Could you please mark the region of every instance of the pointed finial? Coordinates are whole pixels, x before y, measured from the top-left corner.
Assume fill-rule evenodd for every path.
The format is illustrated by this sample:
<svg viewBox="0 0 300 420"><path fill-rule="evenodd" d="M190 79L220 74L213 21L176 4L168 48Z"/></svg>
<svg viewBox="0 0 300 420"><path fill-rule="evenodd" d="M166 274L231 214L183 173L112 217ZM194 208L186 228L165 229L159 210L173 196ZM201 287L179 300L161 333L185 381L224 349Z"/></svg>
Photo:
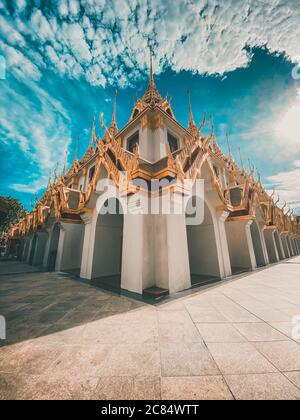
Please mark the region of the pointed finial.
<svg viewBox="0 0 300 420"><path fill-rule="evenodd" d="M244 172L245 167L244 169L244 165L243 161L240 147L238 147L239 154L241 166L241 167Z"/></svg>
<svg viewBox="0 0 300 420"><path fill-rule="evenodd" d="M78 160L79 149L80 135L78 135L76 147L74 159L74 161Z"/></svg>
<svg viewBox="0 0 300 420"><path fill-rule="evenodd" d="M62 171L62 175L60 176L64 177L66 173L67 161L69 152L68 154L68 146L66 149L64 162Z"/></svg>
<svg viewBox="0 0 300 420"><path fill-rule="evenodd" d="M191 101L190 90L187 90L188 100L189 119L189 126L194 126L195 124L192 111Z"/></svg>
<svg viewBox="0 0 300 420"><path fill-rule="evenodd" d="M117 96L118 92L116 88L115 90L114 95L114 106L113 110L112 123L116 123L116 108Z"/></svg>
<svg viewBox="0 0 300 420"><path fill-rule="evenodd" d="M231 157L232 157L231 149L230 145L229 136L229 134L227 130L226 135L227 145L230 158Z"/></svg>
<svg viewBox="0 0 300 420"><path fill-rule="evenodd" d="M94 137L95 139L95 134L96 118L94 114L93 117L92 127L90 139L89 148L92 148L93 147Z"/></svg>
<svg viewBox="0 0 300 420"><path fill-rule="evenodd" d="M150 62L150 85L153 86L154 84L153 66L153 45L149 43Z"/></svg>

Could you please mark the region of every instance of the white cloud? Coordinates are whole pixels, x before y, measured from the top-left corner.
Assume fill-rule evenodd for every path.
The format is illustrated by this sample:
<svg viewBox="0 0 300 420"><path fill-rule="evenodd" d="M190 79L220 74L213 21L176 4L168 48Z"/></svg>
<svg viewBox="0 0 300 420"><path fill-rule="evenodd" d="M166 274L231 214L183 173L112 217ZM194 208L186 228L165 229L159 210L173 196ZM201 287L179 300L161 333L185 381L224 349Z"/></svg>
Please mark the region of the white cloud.
<svg viewBox="0 0 300 420"><path fill-rule="evenodd" d="M296 168L286 172L281 172L275 175L268 177L268 181L270 182L272 187L275 188L276 192L279 196L281 205L285 202L293 209L300 214L300 182L299 184L300 174L299 161L295 161L294 164Z"/></svg>
<svg viewBox="0 0 300 420"><path fill-rule="evenodd" d="M220 74L247 66L251 57L244 47L267 46L271 52L284 52L290 60L297 61L300 55L299 33L300 9L298 0L281 1L267 0L260 2L256 0L229 0L225 1L209 0L191 0L187 2L175 2L171 0L103 0L61 0L53 3L53 8L32 9L28 26L21 22L25 6L30 4L29 0L17 0L14 17L5 12L1 22L1 35L5 43L10 46L17 46L21 53L29 59L30 43L34 42L38 52L45 58L50 69L76 79L84 77L89 83L103 85L108 82L125 84L140 76L140 69L146 69L148 60L147 41L152 38L157 45L155 51L156 57L155 66L158 73L167 62L176 71L187 70L201 73ZM124 64L131 69L130 73L123 71L117 73L114 69L121 69ZM41 67L31 56L32 64ZM21 70L17 67L15 72L18 77Z"/></svg>
<svg viewBox="0 0 300 420"><path fill-rule="evenodd" d="M15 190L25 192L36 192L46 185L49 172L53 170L57 162L61 164L64 158L66 148L71 144L70 118L60 103L34 82L27 80L27 87L31 95L25 96L17 92L7 83L2 84L2 94L0 98L1 115L0 138L10 149L10 153L14 153L14 147L18 147L24 155L29 165L34 165L35 171L35 175L24 184L16 183L9 187ZM11 107L11 97L15 98L13 107Z"/></svg>

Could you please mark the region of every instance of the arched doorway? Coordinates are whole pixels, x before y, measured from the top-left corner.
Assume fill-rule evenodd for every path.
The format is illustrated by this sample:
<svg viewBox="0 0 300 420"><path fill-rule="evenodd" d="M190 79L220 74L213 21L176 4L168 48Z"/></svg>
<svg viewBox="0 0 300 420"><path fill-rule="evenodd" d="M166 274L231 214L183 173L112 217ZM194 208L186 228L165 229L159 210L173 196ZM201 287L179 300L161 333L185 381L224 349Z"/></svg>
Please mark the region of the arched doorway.
<svg viewBox="0 0 300 420"><path fill-rule="evenodd" d="M254 250L257 266L260 267L265 266L266 264L264 253L263 251L262 240L259 228L255 219L253 222L250 227L251 234Z"/></svg>
<svg viewBox="0 0 300 420"><path fill-rule="evenodd" d="M55 271L56 260L57 254L58 242L59 244L60 229L58 224L55 224L52 231L50 241L49 251L48 262L48 270L51 271Z"/></svg>
<svg viewBox="0 0 300 420"><path fill-rule="evenodd" d="M220 269L218 253L216 241L216 235L213 217L207 204L204 202L204 219L202 224L192 225L188 225L188 217L186 214L186 225L188 248L190 270L192 286L204 284L219 280L221 276L220 273ZM188 207L192 204L193 206L197 205L198 198L193 197L193 198L189 200ZM194 203L190 203L192 199Z"/></svg>
<svg viewBox="0 0 300 420"><path fill-rule="evenodd" d="M109 198L103 205L98 216L95 233L95 239L93 255L92 274L92 283L115 291L119 291L121 287L122 250L123 244L123 233L124 219L122 206L117 198Z"/></svg>

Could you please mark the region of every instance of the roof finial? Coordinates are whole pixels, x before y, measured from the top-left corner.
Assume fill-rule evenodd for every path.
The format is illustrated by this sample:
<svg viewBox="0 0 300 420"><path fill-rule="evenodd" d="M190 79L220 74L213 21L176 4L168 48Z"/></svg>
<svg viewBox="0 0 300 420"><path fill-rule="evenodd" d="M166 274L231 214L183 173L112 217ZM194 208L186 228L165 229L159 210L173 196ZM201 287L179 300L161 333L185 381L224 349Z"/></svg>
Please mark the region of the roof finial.
<svg viewBox="0 0 300 420"><path fill-rule="evenodd" d="M195 124L192 111L191 101L190 90L187 90L188 100L189 117L189 126L194 126Z"/></svg>
<svg viewBox="0 0 300 420"><path fill-rule="evenodd" d="M115 90L114 95L114 106L113 110L112 123L116 123L116 108L117 96L118 92L116 88Z"/></svg>
<svg viewBox="0 0 300 420"><path fill-rule="evenodd" d="M229 134L227 130L226 135L227 144L229 155L229 157L232 157L231 149L230 145L229 136Z"/></svg>
<svg viewBox="0 0 300 420"><path fill-rule="evenodd" d="M117 134L118 130L117 124L116 121L116 106L117 94L117 90L115 90L114 95L114 103L112 119L109 129L110 133L115 136Z"/></svg>
<svg viewBox="0 0 300 420"><path fill-rule="evenodd" d="M241 167L243 171L245 170L243 161L241 152L241 148L239 147L238 146L239 155L240 159Z"/></svg>
<svg viewBox="0 0 300 420"><path fill-rule="evenodd" d="M153 45L149 43L150 62L150 86L154 86L154 82L153 67Z"/></svg>
<svg viewBox="0 0 300 420"><path fill-rule="evenodd" d="M64 162L62 172L61 178L62 176L62 178L65 177L66 169L67 165L68 153L68 146L66 149Z"/></svg>
<svg viewBox="0 0 300 420"><path fill-rule="evenodd" d="M93 146L93 144L95 136L95 129L96 119L95 115L93 115L93 119L92 126L91 135L90 139L89 148L92 148Z"/></svg>
<svg viewBox="0 0 300 420"><path fill-rule="evenodd" d="M76 147L74 159L74 161L78 160L79 146L80 139L80 135L78 135Z"/></svg>

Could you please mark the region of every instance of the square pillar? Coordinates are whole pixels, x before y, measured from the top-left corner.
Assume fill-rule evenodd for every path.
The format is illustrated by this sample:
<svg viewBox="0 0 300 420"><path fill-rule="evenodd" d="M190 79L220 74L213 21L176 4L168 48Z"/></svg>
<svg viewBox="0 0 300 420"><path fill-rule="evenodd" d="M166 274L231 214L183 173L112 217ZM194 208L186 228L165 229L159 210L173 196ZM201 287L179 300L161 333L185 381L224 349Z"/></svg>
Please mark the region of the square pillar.
<svg viewBox="0 0 300 420"><path fill-rule="evenodd" d="M290 253L287 241L287 235L283 233L280 236L282 245L283 247L285 258L289 258L290 257Z"/></svg>
<svg viewBox="0 0 300 420"><path fill-rule="evenodd" d="M227 238L229 249L231 264L233 271L245 270L253 270L257 268L255 254L251 234L250 227L253 221L248 219L246 220L230 220L226 222L226 230Z"/></svg>
<svg viewBox="0 0 300 420"><path fill-rule="evenodd" d="M279 262L279 257L276 244L274 235L275 231L276 230L272 227L266 227L264 231L264 235L266 243L269 259L270 263L275 263Z"/></svg>
<svg viewBox="0 0 300 420"><path fill-rule="evenodd" d="M44 258L46 246L48 239L49 234L45 231L39 231L35 234L37 235L37 239L33 260L33 265L38 266L42 266Z"/></svg>
<svg viewBox="0 0 300 420"><path fill-rule="evenodd" d="M226 221L228 217L229 213L225 211L220 211L216 213L217 226L216 233L216 242L218 250L220 265L220 270L221 278L231 277L232 271L228 243L226 231Z"/></svg>

